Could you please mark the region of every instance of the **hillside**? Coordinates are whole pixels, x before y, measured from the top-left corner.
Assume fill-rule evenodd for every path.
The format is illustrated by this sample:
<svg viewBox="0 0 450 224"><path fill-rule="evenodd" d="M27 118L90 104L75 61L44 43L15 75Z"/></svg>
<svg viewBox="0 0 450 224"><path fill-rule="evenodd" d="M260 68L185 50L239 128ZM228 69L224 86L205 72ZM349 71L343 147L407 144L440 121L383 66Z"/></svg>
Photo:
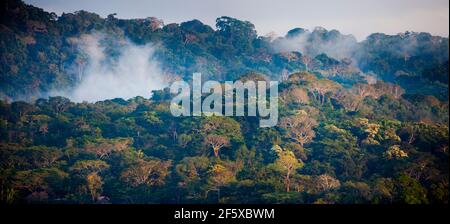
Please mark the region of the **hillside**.
<svg viewBox="0 0 450 224"><path fill-rule="evenodd" d="M282 38L258 36L252 23L228 17L219 17L215 28L210 27L197 20L190 21L179 24L165 24L154 16L143 19L116 19L113 14L105 18L90 12L80 11L59 16L25 4L17 0L6 0L1 3L0 71L1 77L0 96L5 99L36 99L40 97L46 97L53 92L75 88L86 75L86 71L92 63L89 52L83 51L79 40L88 35L95 35L108 63L113 63L124 53L122 49L128 42L140 46L151 44L155 51L152 57L160 66L164 77L169 80L178 77L187 79L195 72L200 72L206 76L219 80L233 80L242 74L254 71L267 75L274 80L284 79L287 74L306 70L320 77L326 77L339 82L347 87L360 82L376 79L401 85L409 93L431 94L442 100L448 100L448 38L438 37L425 33L408 32L393 36L381 34L370 35L365 41L358 42L350 35L342 35L339 31L320 28L310 31L299 28L292 29Z"/></svg>
<svg viewBox="0 0 450 224"><path fill-rule="evenodd" d="M374 34L359 43L352 35L344 35L335 30L294 28L283 37L258 36L252 23L228 17L218 17L216 27L212 28L197 20L176 24L166 24L155 18L118 20L113 14L104 19L93 13L81 11L58 16L17 0L5 0L0 3L0 204L48 203L118 203L154 203L303 204L448 204L449 188L448 38L422 33L408 32L396 35ZM208 80L279 80L278 126L261 129L258 116L221 116L173 117L169 108L173 96L167 87L170 82L181 79L189 81L193 72L201 72Z"/></svg>

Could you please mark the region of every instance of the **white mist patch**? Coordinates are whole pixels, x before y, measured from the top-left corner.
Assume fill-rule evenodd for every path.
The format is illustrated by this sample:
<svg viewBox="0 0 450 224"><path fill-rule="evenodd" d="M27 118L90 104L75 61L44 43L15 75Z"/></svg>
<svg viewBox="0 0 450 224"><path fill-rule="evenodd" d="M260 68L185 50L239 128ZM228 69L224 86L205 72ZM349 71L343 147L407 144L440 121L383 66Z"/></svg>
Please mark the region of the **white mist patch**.
<svg viewBox="0 0 450 224"><path fill-rule="evenodd" d="M329 32L322 28L317 28L312 32L306 31L291 37L277 38L272 44L273 49L277 52L283 52L298 51L302 53L311 57L315 57L319 54L324 53L333 58L337 59L350 58L355 59L354 56L358 49L357 40L353 36L349 35L342 35L336 31L331 31L327 34L333 33L334 37L332 38L322 36L324 32Z"/></svg>
<svg viewBox="0 0 450 224"><path fill-rule="evenodd" d="M78 46L83 53L87 55L88 59L87 67L83 71L80 81L73 90L63 95L77 102L85 101L92 102L109 99L118 98L128 99L137 96L150 97L152 90L162 89L165 85L163 78L162 72L157 62L153 57L154 51L153 47L149 45L139 46L127 41L120 48L120 53L117 59L110 62L105 60L107 56L104 52L105 48L100 45L101 35L85 35L79 39Z"/></svg>

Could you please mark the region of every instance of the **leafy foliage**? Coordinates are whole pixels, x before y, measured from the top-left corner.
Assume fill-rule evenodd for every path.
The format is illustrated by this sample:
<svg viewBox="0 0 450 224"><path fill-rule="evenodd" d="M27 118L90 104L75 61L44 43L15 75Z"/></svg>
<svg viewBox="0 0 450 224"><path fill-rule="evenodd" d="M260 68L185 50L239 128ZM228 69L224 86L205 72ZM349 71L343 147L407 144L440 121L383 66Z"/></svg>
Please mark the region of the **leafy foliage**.
<svg viewBox="0 0 450 224"><path fill-rule="evenodd" d="M319 203L449 203L448 108L448 88L448 39L421 33L410 33L395 35L374 34L361 43L356 43L360 60L357 64L342 59L338 60L320 52L313 56L302 52L273 52L273 41L257 35L252 23L228 17L217 18L217 31L197 20L167 25L155 18L123 20L110 15L106 18L84 11L57 16L17 0L8 0L0 2L0 95L7 100L0 100L0 203ZM87 58L73 46L73 39L97 31L105 32L109 58L115 59L120 41L128 38L138 44L161 43L156 56L165 64L166 72L185 78L194 71L221 80L264 80L268 77L280 80L279 125L272 128L259 128L257 117L172 117L169 110L170 96L166 90L155 91L150 99L144 97L75 103L63 97L45 97L31 101L29 96L36 96L55 87L69 87L77 84L78 76L70 67L84 68ZM339 32L319 29L312 32L311 45L343 38ZM377 73L382 80L369 82L365 79L370 71ZM284 38L292 38L307 31L295 28ZM402 49L403 43L415 43L412 48ZM18 101L22 97L30 101Z"/></svg>

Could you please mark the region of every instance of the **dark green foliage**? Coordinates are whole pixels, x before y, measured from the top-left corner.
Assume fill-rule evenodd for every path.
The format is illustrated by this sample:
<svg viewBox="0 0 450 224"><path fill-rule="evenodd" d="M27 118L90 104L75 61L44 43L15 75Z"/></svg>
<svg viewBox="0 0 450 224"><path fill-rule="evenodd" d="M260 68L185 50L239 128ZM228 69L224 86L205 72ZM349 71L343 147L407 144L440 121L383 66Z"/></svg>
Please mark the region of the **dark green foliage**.
<svg viewBox="0 0 450 224"><path fill-rule="evenodd" d="M197 20L165 25L156 18L122 20L110 15L106 18L84 11L57 16L17 0L4 0L0 4L0 96L6 100L0 100L0 203L18 203L413 203L449 203L448 117L448 39L421 33L409 33L398 35L373 34L365 41L358 43L349 36L342 36L338 31L314 30L309 41L314 45L343 38L357 47L352 54L359 59L357 65L347 59L338 60L320 52L310 57L304 52L274 52L269 38L257 36L254 24L228 17L218 17L215 30ZM172 117L169 107L172 96L168 89L154 91L151 98L112 99L93 103L75 103L64 97L35 98L50 90L75 86L79 77L70 69L88 59L71 43L71 39L95 32L104 32L107 60L113 60L119 56L121 41L128 39L137 44L157 43L161 46L155 54L167 71L188 80L192 72L202 72L205 76L219 80L281 80L279 87L279 125L272 128L259 128L258 117ZM226 143L215 156L207 140L223 139ZM367 83L363 72L373 72L386 82ZM308 31L298 28L290 31L285 38L294 38ZM282 121L298 122L294 128L282 125ZM306 121L312 126L304 129ZM415 45L402 49L409 43ZM302 133L309 138L301 139Z"/></svg>
<svg viewBox="0 0 450 224"><path fill-rule="evenodd" d="M72 41L85 34L102 33L105 41L107 60L114 60L120 53L121 42L128 39L139 45L150 44L159 46L154 54L166 73L178 75L187 80L193 72L200 72L207 77L219 80L233 80L246 73L253 71L264 73L272 79L283 79L283 74L306 70L320 76L327 77L348 87L360 82L365 82L364 73L374 74L383 80L400 84L409 93L416 93L419 88L420 92L448 100L448 39L424 33L408 33L396 35L373 34L362 42L357 42L352 36L344 35L335 30L328 31L322 28L309 33L308 52L278 52L273 50L273 44L278 42L266 37L258 36L252 23L225 16L217 19L216 30L197 20L176 24L164 25L162 21L152 17L141 19L116 19L113 14L103 19L97 14L84 11L65 13L60 16L26 4L18 0L6 0L1 2L0 43L0 97L10 99L21 99L34 100L40 97L45 97L49 90L73 88L78 82L88 60ZM343 41L348 47L339 51L345 51L347 58L337 60L320 51L338 41ZM303 29L297 28L290 31L285 38L294 38L307 32Z"/></svg>
<svg viewBox="0 0 450 224"><path fill-rule="evenodd" d="M139 97L128 100L117 99L90 103L73 103L64 98L39 99L33 104L22 102L7 103L0 101L0 127L2 135L0 141L1 199L3 203L35 203L39 202L78 203L299 203L448 203L448 123L438 113L448 114L448 108L443 108L438 112L433 108L442 104L438 99L425 96L407 95L396 98L387 93L380 97L367 95L355 113L345 110L339 95L325 94L332 100L316 101L312 89L305 89L310 103L292 104L288 101L281 101L281 120L296 113L304 114L318 122L313 130L314 137L303 145L291 138L282 127L259 128L257 119L250 117L194 117L174 118L168 112L168 99L158 94L150 100ZM333 84L325 80L314 78L309 74L293 74L290 81L281 84L281 92L319 83ZM204 140L210 135L226 137L231 143L224 147L216 158ZM294 161L298 169L292 170L286 180L287 166ZM378 108L367 114L360 111L368 107ZM297 78L309 81L292 82ZM412 115L411 111L424 111Z"/></svg>

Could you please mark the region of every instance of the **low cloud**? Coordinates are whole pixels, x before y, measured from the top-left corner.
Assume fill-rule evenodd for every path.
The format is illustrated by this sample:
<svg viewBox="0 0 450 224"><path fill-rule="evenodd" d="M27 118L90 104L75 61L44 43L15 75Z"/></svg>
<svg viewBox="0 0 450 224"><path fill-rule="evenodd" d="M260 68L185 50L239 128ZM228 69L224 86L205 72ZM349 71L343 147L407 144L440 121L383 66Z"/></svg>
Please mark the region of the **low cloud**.
<svg viewBox="0 0 450 224"><path fill-rule="evenodd" d="M297 33L289 35L283 38L279 38L274 41L272 45L275 52L284 52L297 51L314 58L319 54L324 53L331 57L338 59L349 58L354 58L354 54L358 49L358 43L354 36L348 35L343 35L335 30L328 31L323 28L318 27L312 33L306 30L300 29Z"/></svg>
<svg viewBox="0 0 450 224"><path fill-rule="evenodd" d="M105 53L106 47L103 41L106 36L99 34L91 34L89 35L84 35L74 40L74 42L84 56L86 61L85 66L76 65L75 73L78 78L77 84L71 90L59 90L53 91L48 95L59 95L67 97L76 102L86 101L93 102L109 99L118 98L128 99L137 96L150 97L152 90L163 89L166 85L162 71L158 62L154 57L154 46L150 45L139 46L129 41L122 41L119 48L115 49L119 54L113 58Z"/></svg>

